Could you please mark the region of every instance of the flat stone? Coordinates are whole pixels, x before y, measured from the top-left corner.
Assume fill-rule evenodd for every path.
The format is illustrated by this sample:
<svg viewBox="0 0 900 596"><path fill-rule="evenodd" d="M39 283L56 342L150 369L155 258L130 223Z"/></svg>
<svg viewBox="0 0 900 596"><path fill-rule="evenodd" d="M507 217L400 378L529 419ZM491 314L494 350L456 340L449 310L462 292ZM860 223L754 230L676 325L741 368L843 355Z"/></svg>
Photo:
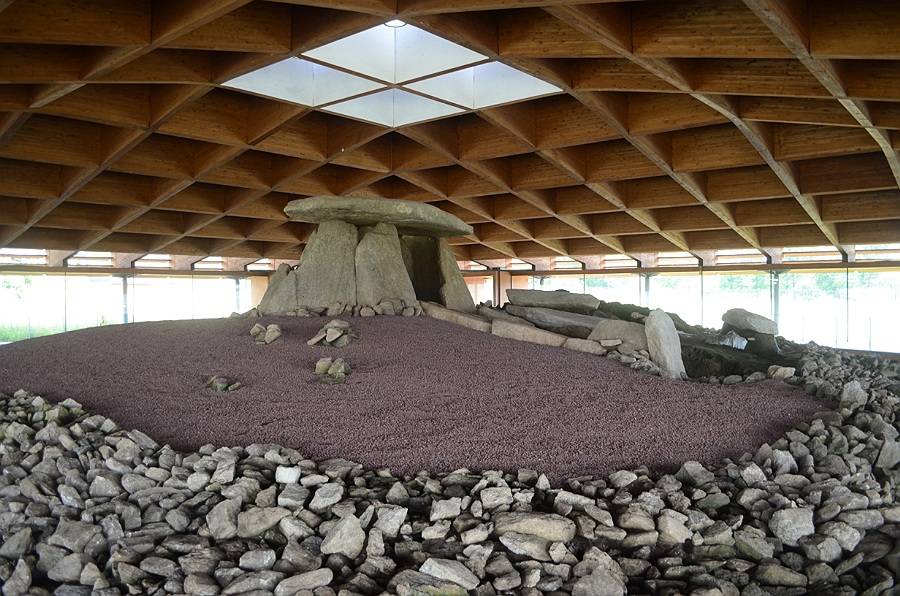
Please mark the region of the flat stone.
<svg viewBox="0 0 900 596"><path fill-rule="evenodd" d="M429 317L459 325L482 332L491 332L491 322L478 316L449 309L433 302L423 301L420 303L424 313Z"/></svg>
<svg viewBox="0 0 900 596"><path fill-rule="evenodd" d="M570 350L602 356L606 354L607 350L598 342L592 340L568 337L564 343L563 347Z"/></svg>
<svg viewBox="0 0 900 596"><path fill-rule="evenodd" d="M282 518L290 515L290 511L281 507L258 507L253 509L239 513L237 520L237 533L239 537L246 538L250 538L258 536L277 525Z"/></svg>
<svg viewBox="0 0 900 596"><path fill-rule="evenodd" d="M539 561L551 561L552 559L549 552L550 541L544 539L534 535L515 532L505 532L500 538L500 542L513 554L527 557Z"/></svg>
<svg viewBox="0 0 900 596"><path fill-rule="evenodd" d="M556 347L562 347L565 342L568 338L566 336L536 328L528 327L500 319L496 319L491 322L491 334L501 337Z"/></svg>
<svg viewBox="0 0 900 596"><path fill-rule="evenodd" d="M524 289L507 289L507 298L512 305L531 307L542 307L589 315L593 313L599 306L601 301L589 294L572 293L565 291L551 291Z"/></svg>
<svg viewBox="0 0 900 596"><path fill-rule="evenodd" d="M815 533L815 527L813 521L813 510L808 508L794 508L779 510L774 513L768 524L770 529L774 535L781 539L784 544L796 547L800 539Z"/></svg>
<svg viewBox="0 0 900 596"><path fill-rule="evenodd" d="M580 578L572 588L572 596L620 596L626 594L626 583L627 579L619 564L606 553L593 549L590 553L591 558L596 561L596 565L591 573Z"/></svg>
<svg viewBox="0 0 900 596"><path fill-rule="evenodd" d="M439 579L449 581L459 585L468 590L473 590L478 586L480 582L477 576L462 563L460 561L431 557L426 560L419 569L420 572L430 575Z"/></svg>
<svg viewBox="0 0 900 596"><path fill-rule="evenodd" d="M322 485L317 489L309 506L310 510L317 513L322 513L340 501L344 493L343 485L336 483L328 483Z"/></svg>
<svg viewBox="0 0 900 596"><path fill-rule="evenodd" d="M320 549L323 554L341 554L351 559L355 559L359 555L363 548L366 536L357 517L353 515L347 515L339 520L329 531L322 543Z"/></svg>
<svg viewBox="0 0 900 596"><path fill-rule="evenodd" d="M502 308L497 308L485 305L476 305L476 313L488 321L499 319L528 326L534 326L534 324L520 317L512 315Z"/></svg>
<svg viewBox="0 0 900 596"><path fill-rule="evenodd" d="M513 304L508 304L505 310L510 314L522 318L532 323L539 328L576 338L587 339L597 324L605 320L598 317L549 308L520 306Z"/></svg>
<svg viewBox="0 0 900 596"><path fill-rule="evenodd" d="M392 577L388 584L389 588L393 590L400 596L466 596L469 592L460 585L411 569L406 569Z"/></svg>
<svg viewBox="0 0 900 596"><path fill-rule="evenodd" d="M577 531L573 521L558 514L546 513L511 512L502 512L495 515L495 534L501 536L508 532L514 532L536 536L551 542L567 542L573 539Z"/></svg>
<svg viewBox="0 0 900 596"><path fill-rule="evenodd" d="M649 346L647 341L647 337L643 324L613 319L600 319L587 338L594 341L600 341L602 346L604 340L620 340L631 345L636 349L641 350L648 350Z"/></svg>
<svg viewBox="0 0 900 596"><path fill-rule="evenodd" d="M241 500L237 498L225 500L219 503L206 515L206 519L210 534L215 540L220 541L228 540L237 536L238 530L238 517L241 507Z"/></svg>
<svg viewBox="0 0 900 596"><path fill-rule="evenodd" d="M284 579L275 587L274 596L292 596L297 593L306 590L314 590L320 587L327 586L333 580L333 571L326 567L320 569L298 574Z"/></svg>
<svg viewBox="0 0 900 596"><path fill-rule="evenodd" d="M361 226L371 226L381 223L393 224L405 234L418 234L438 237L449 236L462 236L472 234L473 228L454 215L425 203L398 199L379 199L331 196L316 196L290 201L284 209L285 213L293 220L319 224L334 220L338 220Z"/></svg>
<svg viewBox="0 0 900 596"><path fill-rule="evenodd" d="M741 308L734 308L725 312L722 316L722 321L738 330L746 330L771 335L777 335L778 331L776 322L761 315L756 314Z"/></svg>

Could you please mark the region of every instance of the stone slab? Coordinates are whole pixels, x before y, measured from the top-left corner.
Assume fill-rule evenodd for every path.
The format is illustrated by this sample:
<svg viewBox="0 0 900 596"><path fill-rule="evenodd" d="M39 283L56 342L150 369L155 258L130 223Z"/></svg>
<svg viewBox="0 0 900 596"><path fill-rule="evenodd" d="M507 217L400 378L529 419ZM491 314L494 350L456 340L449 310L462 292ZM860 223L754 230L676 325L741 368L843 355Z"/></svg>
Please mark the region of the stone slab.
<svg viewBox="0 0 900 596"><path fill-rule="evenodd" d="M507 312L513 316L520 317L543 329L582 339L587 339L595 327L604 320L602 318L549 308L518 306L514 304L506 305Z"/></svg>
<svg viewBox="0 0 900 596"><path fill-rule="evenodd" d="M491 333L500 337L557 347L562 347L568 338L566 336L537 328L525 326L520 324L499 319L496 319L491 322Z"/></svg>
<svg viewBox="0 0 900 596"><path fill-rule="evenodd" d="M584 314L592 314L598 307L601 301L592 295L586 294L571 293L566 291L551 291L524 289L507 289L507 298L511 304L519 306L541 307L562 310Z"/></svg>
<svg viewBox="0 0 900 596"><path fill-rule="evenodd" d="M638 349L648 350L646 333L643 324L613 319L602 319L592 331L588 338L595 341L620 339Z"/></svg>
<svg viewBox="0 0 900 596"><path fill-rule="evenodd" d="M338 220L361 226L374 225L383 222L393 224L405 234L423 234L431 236L459 236L473 234L473 228L454 215L425 203L395 199L380 199L330 196L326 195L294 200L288 203L284 211L293 220L319 224L329 221Z"/></svg>
<svg viewBox="0 0 900 596"><path fill-rule="evenodd" d="M464 326L478 331L491 333L491 322L477 316L460 312L446 308L433 302L423 301L419 304L421 304L423 311L427 316L437 319Z"/></svg>

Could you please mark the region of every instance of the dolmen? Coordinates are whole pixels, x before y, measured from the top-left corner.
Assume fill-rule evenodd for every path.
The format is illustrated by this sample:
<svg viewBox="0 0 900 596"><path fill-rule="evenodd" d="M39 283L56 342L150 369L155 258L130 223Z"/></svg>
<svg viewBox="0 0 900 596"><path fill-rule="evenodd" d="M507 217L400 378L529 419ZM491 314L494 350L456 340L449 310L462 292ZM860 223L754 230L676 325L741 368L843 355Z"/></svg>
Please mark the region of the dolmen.
<svg viewBox="0 0 900 596"><path fill-rule="evenodd" d="M261 314L326 315L417 315L423 313L419 300L436 302L457 311L474 313L475 305L447 241L448 237L469 235L473 233L472 227L453 215L430 205L404 200L319 196L291 201L284 209L291 220L317 224L301 256L299 266L294 268L284 265L276 271L258 308Z"/></svg>

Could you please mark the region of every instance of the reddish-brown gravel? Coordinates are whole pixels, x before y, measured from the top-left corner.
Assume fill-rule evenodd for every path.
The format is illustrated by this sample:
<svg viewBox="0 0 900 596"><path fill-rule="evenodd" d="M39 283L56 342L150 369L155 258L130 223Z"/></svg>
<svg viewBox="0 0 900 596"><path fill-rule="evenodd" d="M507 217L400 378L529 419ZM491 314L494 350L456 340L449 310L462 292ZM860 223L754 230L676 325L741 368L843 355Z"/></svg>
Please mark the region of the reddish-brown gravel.
<svg viewBox="0 0 900 596"><path fill-rule="evenodd" d="M389 467L399 474L427 470L535 468L555 478L608 472L621 467L647 466L654 471L669 471L692 458L708 463L754 449L820 409L822 405L793 387L775 382L729 387L670 381L636 372L604 358L500 338L426 318L377 317L352 320L362 337L345 349L307 346L305 342L327 321L322 318L267 317L263 322L279 322L285 335L271 346L256 345L247 332L254 321L239 318L131 324L78 331L0 346L0 392L25 388L59 400L70 397L130 428L136 428L178 449L194 449L206 443L232 446L268 441L294 447L313 459L340 456L374 467ZM340 355L350 360L354 371L345 385L316 384L312 370L318 357ZM204 388L204 380L214 373L237 377L245 387L234 393L220 394Z"/></svg>

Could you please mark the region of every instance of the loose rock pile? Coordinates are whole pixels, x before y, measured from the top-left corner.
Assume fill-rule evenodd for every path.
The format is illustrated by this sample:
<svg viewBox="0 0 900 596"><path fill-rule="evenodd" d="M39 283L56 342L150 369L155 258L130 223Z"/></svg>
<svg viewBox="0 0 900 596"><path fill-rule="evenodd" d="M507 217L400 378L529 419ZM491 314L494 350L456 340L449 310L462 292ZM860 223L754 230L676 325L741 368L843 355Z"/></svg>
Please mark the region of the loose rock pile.
<svg viewBox="0 0 900 596"><path fill-rule="evenodd" d="M793 376L805 390L836 406L753 452L711 467L688 461L673 475L651 476L645 468L617 471L604 478L576 477L555 488L537 471L430 474L396 478L387 470L368 470L342 459L311 461L295 450L271 444L234 448L207 446L194 453L178 453L138 432L121 430L111 419L87 413L72 399L56 405L24 391L0 398L0 534L0 573L4 594L147 594L400 594L609 594L637 593L745 594L877 594L891 589L900 570L900 507L894 498L900 479L900 447L896 409L900 401L897 363L815 347L805 352Z"/></svg>
<svg viewBox="0 0 900 596"><path fill-rule="evenodd" d="M209 378L206 383L207 387L215 391L222 392L227 392L234 391L241 388L242 384L235 379L221 375L214 375Z"/></svg>
<svg viewBox="0 0 900 596"><path fill-rule="evenodd" d="M268 326L264 326L256 322L250 330L250 334L258 344L270 344L279 339L282 335L282 331L279 325L275 324L269 324Z"/></svg>
<svg viewBox="0 0 900 596"><path fill-rule="evenodd" d="M338 358L334 359L326 357L318 360L315 367L315 375L319 381L332 384L339 384L344 383L352 371L349 363L342 358Z"/></svg>
<svg viewBox="0 0 900 596"><path fill-rule="evenodd" d="M348 345L354 340L359 338L358 334L351 326L349 322L343 320L335 319L325 324L314 336L307 341L309 346L318 345L338 348L342 348Z"/></svg>

